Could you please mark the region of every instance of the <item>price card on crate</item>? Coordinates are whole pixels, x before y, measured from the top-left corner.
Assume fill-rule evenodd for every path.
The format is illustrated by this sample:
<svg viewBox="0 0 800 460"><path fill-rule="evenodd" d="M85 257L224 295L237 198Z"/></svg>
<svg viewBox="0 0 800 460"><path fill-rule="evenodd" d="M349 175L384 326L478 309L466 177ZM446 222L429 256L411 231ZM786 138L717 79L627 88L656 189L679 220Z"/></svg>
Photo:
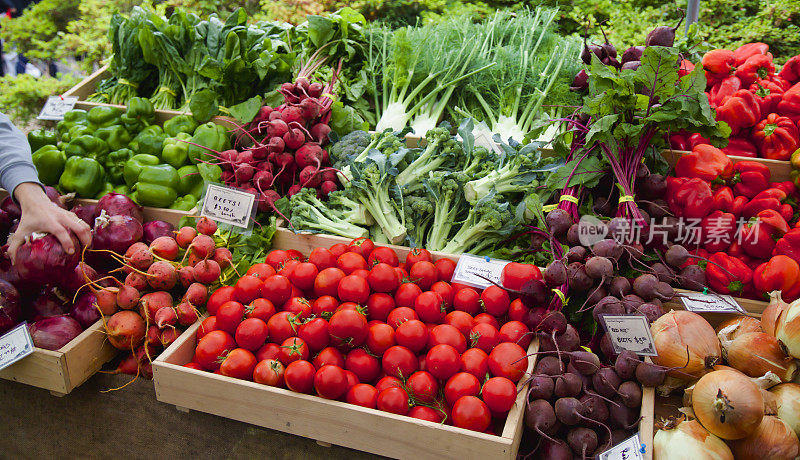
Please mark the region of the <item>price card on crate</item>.
<svg viewBox="0 0 800 460"><path fill-rule="evenodd" d="M41 120L53 120L58 121L63 120L65 114L73 109L79 98L75 96L50 96L46 102L42 110L37 118Z"/></svg>
<svg viewBox="0 0 800 460"><path fill-rule="evenodd" d="M221 185L215 184L209 184L205 193L200 215L207 217L218 222L227 224L244 229L251 230L253 223L251 218L257 206L256 195L242 190Z"/></svg>
<svg viewBox="0 0 800 460"><path fill-rule="evenodd" d="M610 449L602 453L598 456L599 460L630 460L643 459L645 447L641 444L638 431L636 434L629 438L614 446Z"/></svg>
<svg viewBox="0 0 800 460"><path fill-rule="evenodd" d="M460 257L454 272L451 282L458 283L482 289L484 289L494 283L499 283L503 268L510 262L502 260L476 256L468 254L463 254Z"/></svg>
<svg viewBox="0 0 800 460"><path fill-rule="evenodd" d="M728 295L723 295L696 293L686 293L682 295L681 300L686 310L694 312L707 312L730 313L745 313L744 310L732 296Z"/></svg>
<svg viewBox="0 0 800 460"><path fill-rule="evenodd" d="M615 352L619 353L624 350L628 350L643 356L657 356L655 345L650 331L650 327L646 317L637 315L625 316L601 315L602 322L611 342Z"/></svg>
<svg viewBox="0 0 800 460"><path fill-rule="evenodd" d="M23 322L0 337L0 370L5 368L31 354L34 350L34 346L27 327L27 323Z"/></svg>

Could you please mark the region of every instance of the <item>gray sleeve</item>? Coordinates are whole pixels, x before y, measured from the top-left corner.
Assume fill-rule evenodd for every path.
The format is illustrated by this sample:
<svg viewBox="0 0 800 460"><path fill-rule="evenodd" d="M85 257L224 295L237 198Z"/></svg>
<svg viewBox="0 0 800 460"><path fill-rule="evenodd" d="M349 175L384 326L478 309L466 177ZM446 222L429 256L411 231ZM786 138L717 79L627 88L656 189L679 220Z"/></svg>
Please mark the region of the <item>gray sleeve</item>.
<svg viewBox="0 0 800 460"><path fill-rule="evenodd" d="M29 182L40 184L37 172L32 162L30 147L24 134L18 129L13 124L5 114L0 113L0 185L13 195L14 190L20 183Z"/></svg>

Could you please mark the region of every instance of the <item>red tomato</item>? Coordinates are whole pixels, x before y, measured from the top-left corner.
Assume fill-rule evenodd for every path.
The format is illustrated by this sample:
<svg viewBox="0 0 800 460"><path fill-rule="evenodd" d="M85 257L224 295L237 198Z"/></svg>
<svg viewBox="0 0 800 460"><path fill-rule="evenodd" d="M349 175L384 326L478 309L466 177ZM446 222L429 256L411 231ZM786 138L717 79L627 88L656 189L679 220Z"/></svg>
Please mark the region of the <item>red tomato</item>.
<svg viewBox="0 0 800 460"><path fill-rule="evenodd" d="M432 403L438 395L439 390L439 386L438 382L434 376L428 372L424 371L417 371L410 376L406 382L406 386L410 394L415 400L427 403Z"/></svg>
<svg viewBox="0 0 800 460"><path fill-rule="evenodd" d="M428 343L429 349L440 344L447 344L453 346L460 354L467 350L467 345L465 337L453 326L446 324L440 324L431 329Z"/></svg>
<svg viewBox="0 0 800 460"><path fill-rule="evenodd" d="M285 368L284 377L287 388L293 391L301 393L310 393L314 385L315 367L308 361L301 360L292 362Z"/></svg>
<svg viewBox="0 0 800 460"><path fill-rule="evenodd" d="M203 320L200 326L197 331L197 340L201 339L210 332L216 329L216 316L210 316Z"/></svg>
<svg viewBox="0 0 800 460"><path fill-rule="evenodd" d="M302 320L308 318L312 312L312 308L310 302L306 299L302 297L292 297L284 304L282 310L288 312L297 317L298 320Z"/></svg>
<svg viewBox="0 0 800 460"><path fill-rule="evenodd" d="M385 376L379 380L375 386L379 393L381 391L388 388L395 387L401 388L403 385L402 381L396 377L392 376Z"/></svg>
<svg viewBox="0 0 800 460"><path fill-rule="evenodd" d="M368 330L366 324L366 318L361 314L353 310L341 310L334 313L329 322L329 333L335 346L344 346L350 348L357 347L364 343Z"/></svg>
<svg viewBox="0 0 800 460"><path fill-rule="evenodd" d="M495 285L492 285L484 289L481 295L481 300L484 306L485 312L497 317L502 317L507 313L510 303L510 299L508 293L503 289Z"/></svg>
<svg viewBox="0 0 800 460"><path fill-rule="evenodd" d="M299 251L295 249L288 249L286 251L288 258L292 260L296 260L300 262L304 262L305 260L303 254Z"/></svg>
<svg viewBox="0 0 800 460"><path fill-rule="evenodd" d="M277 270L278 266L282 263L290 258L287 252L279 249L276 249L271 251L266 255L265 259L265 263L269 264L273 269Z"/></svg>
<svg viewBox="0 0 800 460"><path fill-rule="evenodd" d="M349 391L349 389L358 384L361 383L356 375L352 371L346 370L345 371L347 382L347 386L346 390Z"/></svg>
<svg viewBox="0 0 800 460"><path fill-rule="evenodd" d="M420 320L412 319L401 323L395 330L395 339L399 345L401 345L416 353L420 352L426 348L429 340L429 335L428 328Z"/></svg>
<svg viewBox="0 0 800 460"><path fill-rule="evenodd" d="M409 411L409 395L401 388L393 387L381 391L378 395L376 405L378 409L384 411L401 415L406 415Z"/></svg>
<svg viewBox="0 0 800 460"><path fill-rule="evenodd" d="M419 261L409 268L409 276L412 282L414 282L423 290L428 290L438 279L438 275L434 264L428 261Z"/></svg>
<svg viewBox="0 0 800 460"><path fill-rule="evenodd" d="M326 347L315 356L312 362L316 368L320 368L325 365L335 365L344 368L345 366L345 359L340 351L332 347Z"/></svg>
<svg viewBox="0 0 800 460"><path fill-rule="evenodd" d="M454 426L472 430L482 432L488 429L491 421L491 414L486 404L478 398L474 396L464 396L455 402L452 408L451 415Z"/></svg>
<svg viewBox="0 0 800 460"><path fill-rule="evenodd" d="M481 388L480 382L476 376L466 372L459 372L449 378L444 387L444 393L447 403L452 406L457 400L464 396L475 396L479 395Z"/></svg>
<svg viewBox="0 0 800 460"><path fill-rule="evenodd" d="M469 337L472 347L478 348L489 354L495 346L500 343L499 332L493 325L486 323L477 323L472 327Z"/></svg>
<svg viewBox="0 0 800 460"><path fill-rule="evenodd" d="M399 307L392 310L389 314L387 318L387 323L394 328L397 329L401 323L411 320L418 320L418 316L416 312L411 308L405 307Z"/></svg>
<svg viewBox="0 0 800 460"><path fill-rule="evenodd" d="M397 275L397 276L400 281L400 283L403 283L408 282L408 274L406 270L404 268L400 267L393 267L394 270Z"/></svg>
<svg viewBox="0 0 800 460"><path fill-rule="evenodd" d="M298 337L291 337L282 342L278 356L278 360L285 365L298 360L308 360L309 356L309 349L304 340Z"/></svg>
<svg viewBox="0 0 800 460"><path fill-rule="evenodd" d="M385 374L401 378L406 378L418 369L418 360L415 354L407 348L402 346L393 346L386 351L382 358L382 367Z"/></svg>
<svg viewBox="0 0 800 460"><path fill-rule="evenodd" d="M245 316L248 318L256 318L260 319L266 323L276 312L275 306L269 300L261 298L257 298L250 303L245 309Z"/></svg>
<svg viewBox="0 0 800 460"><path fill-rule="evenodd" d="M318 270L317 266L309 262L303 262L296 266L289 277L289 279L294 286L302 290L311 290L314 286L314 282L318 274Z"/></svg>
<svg viewBox="0 0 800 460"><path fill-rule="evenodd" d="M445 318L445 323L457 328L465 338L469 338L471 330L474 325L474 320L470 314L457 310L447 314Z"/></svg>
<svg viewBox="0 0 800 460"><path fill-rule="evenodd" d="M234 301L228 301L220 306L217 312L216 319L216 329L224 331L231 335L235 334L236 329L244 318L245 308L241 303Z"/></svg>
<svg viewBox="0 0 800 460"><path fill-rule="evenodd" d="M208 333L199 341L195 351L194 361L210 371L215 371L219 369L221 360L227 353L236 348L236 344L232 336L224 331L216 330Z"/></svg>
<svg viewBox="0 0 800 460"><path fill-rule="evenodd" d="M410 308L414 307L416 299L422 292L419 286L413 283L404 283L400 285L395 293L395 300L397 307L406 307Z"/></svg>
<svg viewBox="0 0 800 460"><path fill-rule="evenodd" d="M274 268L270 265L266 263L258 263L251 266L245 274L255 276L263 280L277 273Z"/></svg>
<svg viewBox="0 0 800 460"><path fill-rule="evenodd" d="M368 408L376 409L378 393L377 389L371 385L363 383L359 383L349 389L345 398L346 402Z"/></svg>
<svg viewBox="0 0 800 460"><path fill-rule="evenodd" d="M474 320L476 325L480 323L484 323L492 325L494 328L499 330L500 325L496 318L492 315L487 313L481 313L474 316Z"/></svg>
<svg viewBox="0 0 800 460"><path fill-rule="evenodd" d="M515 384L509 379L502 377L493 377L485 382L481 391L483 400L493 413L501 414L510 410L513 406L516 400L517 394L517 389Z"/></svg>
<svg viewBox="0 0 800 460"><path fill-rule="evenodd" d="M450 259L444 258L437 260L434 264L436 267L438 280L448 282L450 282L456 267L456 263Z"/></svg>
<svg viewBox="0 0 800 460"><path fill-rule="evenodd" d="M235 285L234 299L243 304L248 304L260 296L263 283L262 279L258 277L250 275L245 275L238 280Z"/></svg>
<svg viewBox="0 0 800 460"><path fill-rule="evenodd" d="M368 258L369 266L373 266L378 263L383 262L395 267L399 266L399 259L397 255L393 249L386 247L376 247L370 254Z"/></svg>
<svg viewBox="0 0 800 460"><path fill-rule="evenodd" d="M432 408L425 406L415 406L406 414L410 417L433 422L436 423L441 423L444 418L443 413Z"/></svg>
<svg viewBox="0 0 800 460"><path fill-rule="evenodd" d="M431 291L422 292L415 300L414 309L422 322L439 324L445 320L446 306L441 297L438 293Z"/></svg>
<svg viewBox="0 0 800 460"><path fill-rule="evenodd" d="M296 259L290 259L285 261L278 266L277 270L277 274L289 278L292 274L294 270L301 262Z"/></svg>
<svg viewBox="0 0 800 460"><path fill-rule="evenodd" d="M470 373L482 381L485 379L489 370L488 363L488 354L480 348L470 348L461 355L461 371Z"/></svg>
<svg viewBox="0 0 800 460"><path fill-rule="evenodd" d="M319 396L328 399L337 399L343 395L348 389L346 372L341 368L333 365L325 365L316 371L314 378L314 386Z"/></svg>
<svg viewBox="0 0 800 460"><path fill-rule="evenodd" d="M351 351L347 354L345 361L345 368L355 374L360 382L371 382L375 380L379 374L381 369L381 365L379 360L362 349L358 348Z"/></svg>
<svg viewBox="0 0 800 460"><path fill-rule="evenodd" d="M206 308L210 316L216 315L218 308L224 303L234 299L235 288L231 286L224 286L219 288L213 293L209 297L206 304Z"/></svg>
<svg viewBox="0 0 800 460"><path fill-rule="evenodd" d="M266 360L277 360L278 355L280 351L280 346L277 344L268 342L263 345L255 354L256 358L259 362Z"/></svg>
<svg viewBox="0 0 800 460"><path fill-rule="evenodd" d="M358 269L368 269L367 263L364 257L357 253L353 252L346 252L337 258L337 267L343 271L347 275Z"/></svg>
<svg viewBox="0 0 800 460"><path fill-rule="evenodd" d="M316 316L320 317L326 320L330 318L335 311L339 305L338 300L334 297L329 295L325 295L317 298L312 304L312 313Z"/></svg>
<svg viewBox="0 0 800 460"><path fill-rule="evenodd" d="M492 375L499 377L505 377L515 383L519 381L526 371L528 364L528 359L523 348L514 343L505 342L497 345L489 355L489 368Z"/></svg>
<svg viewBox="0 0 800 460"><path fill-rule="evenodd" d="M332 245L329 249L332 254L333 254L335 258L337 258L346 252L347 252L347 245L346 245L342 243L339 243Z"/></svg>
<svg viewBox="0 0 800 460"><path fill-rule="evenodd" d="M480 301L480 296L475 289L468 287L456 291L454 295L453 304L454 309L468 313L474 316L478 314L481 308Z"/></svg>
<svg viewBox="0 0 800 460"><path fill-rule="evenodd" d="M370 271L367 280L372 290L376 292L385 293L394 292L400 284L400 280L397 275L393 267L384 263L377 263Z"/></svg>
<svg viewBox="0 0 800 460"><path fill-rule="evenodd" d="M316 266L319 271L336 266L336 257L329 249L321 247L313 249L309 255L308 262L312 263Z"/></svg>
<svg viewBox="0 0 800 460"><path fill-rule="evenodd" d="M357 269L352 272L351 275L360 277L366 279L367 279L369 275L369 271L365 269Z"/></svg>
<svg viewBox="0 0 800 460"><path fill-rule="evenodd" d="M499 331L499 338L501 342L511 342L520 345L523 349L527 349L532 339L530 331L526 325L519 321L509 321L502 326Z"/></svg>
<svg viewBox="0 0 800 460"><path fill-rule="evenodd" d="M530 313L530 310L519 297L511 301L508 312L508 316L510 320L523 322L524 323L527 321Z"/></svg>
<svg viewBox="0 0 800 460"><path fill-rule="evenodd" d="M188 368L202 371L206 371L205 370L200 364L194 362L190 362L182 366Z"/></svg>
<svg viewBox="0 0 800 460"><path fill-rule="evenodd" d="M281 275L274 275L265 279L262 286L261 296L271 302L276 306L282 306L291 296L293 287L289 279Z"/></svg>
<svg viewBox="0 0 800 460"><path fill-rule="evenodd" d="M430 253L427 249L419 248L414 248L409 251L405 261L407 267L411 267L419 261L423 261L432 262L432 257Z"/></svg>
<svg viewBox="0 0 800 460"><path fill-rule="evenodd" d="M257 363L256 359L252 352L241 348L236 348L228 353L221 364L219 370L222 375L245 380L252 380L254 369Z"/></svg>
<svg viewBox="0 0 800 460"><path fill-rule="evenodd" d="M382 356L388 349L396 344L395 337L395 332L393 328L387 324L383 323L380 323L369 326L368 333L365 344L372 354L378 356Z"/></svg>
<svg viewBox="0 0 800 460"><path fill-rule="evenodd" d="M395 307L395 302L393 297L389 294L377 292L370 295L366 303L368 316L368 319L373 320L378 320L384 322L387 320L389 314Z"/></svg>
<svg viewBox="0 0 800 460"><path fill-rule="evenodd" d="M285 383L284 378L285 366L277 360L271 359L259 361L254 370L253 375L253 381L257 383L278 387L283 387Z"/></svg>
<svg viewBox="0 0 800 460"><path fill-rule="evenodd" d="M439 294L442 298L446 306L448 307L452 306L453 301L455 292L450 284L446 282L442 281L437 281L431 286L430 290Z"/></svg>
<svg viewBox="0 0 800 460"><path fill-rule="evenodd" d="M341 302L353 302L362 305L366 303L370 293L368 281L361 277L353 275L343 277L338 286L338 297Z"/></svg>
<svg viewBox="0 0 800 460"><path fill-rule="evenodd" d="M302 291L298 289L294 286L292 286L291 295L290 293L290 298L296 297L300 298L304 297L304 293Z"/></svg>
<svg viewBox="0 0 800 460"><path fill-rule="evenodd" d="M241 322L236 329L235 334L235 340L239 347L254 352L263 346L268 336L268 331L267 324L259 318L248 318Z"/></svg>
<svg viewBox="0 0 800 460"><path fill-rule="evenodd" d="M269 331L269 340L276 343L282 343L288 338L296 336L296 328L299 324L296 318L290 312L278 312L270 318L267 324Z"/></svg>
<svg viewBox="0 0 800 460"><path fill-rule="evenodd" d="M348 251L357 253L366 259L371 253L375 247L374 243L368 238L364 237L360 237L355 239L351 241L347 248Z"/></svg>
<svg viewBox="0 0 800 460"><path fill-rule="evenodd" d="M311 352L319 351L328 346L330 339L328 322L321 318L317 317L318 318L311 318L306 321L297 328L297 335L306 342Z"/></svg>
<svg viewBox="0 0 800 460"><path fill-rule="evenodd" d="M334 296L338 295L338 285L341 279L347 275L341 270L332 266L332 268L327 268L319 272L314 283L314 292L317 297L326 296Z"/></svg>
<svg viewBox="0 0 800 460"><path fill-rule="evenodd" d="M503 269L501 273L500 284L505 288L516 291L521 291L524 285L529 281L542 279L542 273L536 265L510 262Z"/></svg>
<svg viewBox="0 0 800 460"><path fill-rule="evenodd" d="M453 346L446 344L438 344L431 348L426 355L426 370L439 379L445 381L458 372L461 366L459 353Z"/></svg>
<svg viewBox="0 0 800 460"><path fill-rule="evenodd" d="M350 310L355 311L363 315L366 315L365 309L356 303L354 302L343 302L337 307L336 312L343 310Z"/></svg>

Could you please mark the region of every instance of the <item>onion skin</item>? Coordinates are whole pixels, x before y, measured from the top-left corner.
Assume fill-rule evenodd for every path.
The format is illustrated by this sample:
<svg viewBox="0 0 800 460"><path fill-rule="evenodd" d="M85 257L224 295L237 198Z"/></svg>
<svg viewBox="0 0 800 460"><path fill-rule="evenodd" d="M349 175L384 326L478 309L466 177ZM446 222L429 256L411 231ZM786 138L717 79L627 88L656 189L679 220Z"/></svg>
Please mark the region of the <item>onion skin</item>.
<svg viewBox="0 0 800 460"><path fill-rule="evenodd" d="M669 372L670 376L685 380L691 376L699 378L721 359L721 350L720 343L713 328L703 317L695 313L683 310L673 310L657 319L651 326L651 331L655 344L658 356L652 358L654 363L667 368L678 368Z"/></svg>
<svg viewBox="0 0 800 460"><path fill-rule="evenodd" d="M775 335L775 328L778 317L783 310L785 310L788 304L782 300L780 291L773 291L769 293L770 301L768 305L762 313L761 324L763 331L771 335Z"/></svg>
<svg viewBox="0 0 800 460"><path fill-rule="evenodd" d="M784 383L771 388L770 392L776 396L777 408L777 415L792 428L797 436L800 437L800 385L793 383Z"/></svg>
<svg viewBox="0 0 800 460"><path fill-rule="evenodd" d="M798 371L797 362L783 352L776 338L763 332L749 332L738 336L735 340L728 342L723 342L724 355L729 365L751 377L760 377L770 371L774 373L784 382L788 382L794 379Z"/></svg>
<svg viewBox="0 0 800 460"><path fill-rule="evenodd" d="M764 414L764 403L760 388L745 375L736 371L718 370L705 375L696 383L692 392L692 408L699 422L711 433L723 439L734 440L745 438L754 432L760 424Z"/></svg>
<svg viewBox="0 0 800 460"><path fill-rule="evenodd" d="M710 433L696 420L682 422L672 429L663 429L656 432L654 440L653 458L660 460L683 460L687 459L698 460L734 460L733 453L723 440Z"/></svg>
<svg viewBox="0 0 800 460"><path fill-rule="evenodd" d="M715 331L720 340L726 340L731 341L743 334L750 332L764 332L760 321L754 318L746 316L738 316L725 321L718 325Z"/></svg>
<svg viewBox="0 0 800 460"><path fill-rule="evenodd" d="M51 350L58 350L64 346L80 334L83 330L80 324L74 319L68 316L54 316L56 317L45 318L30 325L28 329L35 347Z"/></svg>
<svg viewBox="0 0 800 460"><path fill-rule="evenodd" d="M787 306L778 316L775 327L775 336L787 350L788 354L795 358L800 359L800 298Z"/></svg>
<svg viewBox="0 0 800 460"><path fill-rule="evenodd" d="M774 416L765 416L755 431L748 437L731 443L732 450L737 460L760 460L764 459L777 460L792 460L800 455L800 443L796 434L787 423Z"/></svg>

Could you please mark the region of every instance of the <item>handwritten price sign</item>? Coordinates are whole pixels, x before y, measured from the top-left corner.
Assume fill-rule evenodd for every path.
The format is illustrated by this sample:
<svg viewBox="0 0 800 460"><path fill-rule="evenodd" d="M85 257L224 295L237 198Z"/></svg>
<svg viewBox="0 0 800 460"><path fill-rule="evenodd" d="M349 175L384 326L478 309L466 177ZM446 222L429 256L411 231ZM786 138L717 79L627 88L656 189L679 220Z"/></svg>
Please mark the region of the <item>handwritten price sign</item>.
<svg viewBox="0 0 800 460"><path fill-rule="evenodd" d="M58 121L63 120L65 114L73 109L78 100L78 97L72 96L67 96L63 97L59 96L50 96L46 102L42 110L37 118L41 120L53 120Z"/></svg>
<svg viewBox="0 0 800 460"><path fill-rule="evenodd" d="M0 369L3 369L33 353L34 349L32 340L28 331L26 321L19 325L5 334L0 339Z"/></svg>
<svg viewBox="0 0 800 460"><path fill-rule="evenodd" d="M215 184L209 184L206 191L200 215L204 216L216 221L249 230L252 226L252 222L250 218L254 211L256 203L256 195L245 191Z"/></svg>
<svg viewBox="0 0 800 460"><path fill-rule="evenodd" d="M644 316L620 316L602 315L601 318L608 335L614 348L615 352L619 353L624 350L628 350L643 356L658 356L651 333L648 321Z"/></svg>
<svg viewBox="0 0 800 460"><path fill-rule="evenodd" d="M462 254L459 259L451 281L454 282L482 289L492 285L492 282L499 283L503 268L510 262L502 260L476 256L467 254Z"/></svg>

